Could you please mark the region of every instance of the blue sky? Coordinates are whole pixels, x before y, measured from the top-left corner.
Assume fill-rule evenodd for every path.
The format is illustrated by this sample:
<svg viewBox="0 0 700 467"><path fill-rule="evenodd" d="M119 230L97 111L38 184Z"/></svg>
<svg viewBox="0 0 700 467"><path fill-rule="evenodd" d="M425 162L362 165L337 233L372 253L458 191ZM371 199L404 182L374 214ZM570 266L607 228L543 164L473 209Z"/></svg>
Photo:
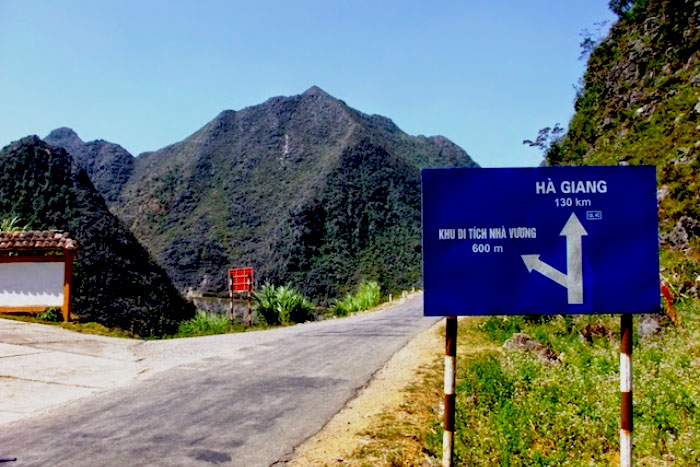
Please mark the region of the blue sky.
<svg viewBox="0 0 700 467"><path fill-rule="evenodd" d="M573 114L574 87L586 66L579 58L582 29L596 30L596 23L615 20L605 0L459 1L190 1L38 1L0 0L0 147L27 134L47 135L54 127L69 126L85 140L104 139L118 143L135 155L181 141L225 109L238 109L261 103L272 96L300 94L314 84L360 111L387 116L409 134L444 135L462 147L483 167L534 166L542 159L538 150L524 146L521 140L535 137L539 128L559 122L565 125Z"/></svg>

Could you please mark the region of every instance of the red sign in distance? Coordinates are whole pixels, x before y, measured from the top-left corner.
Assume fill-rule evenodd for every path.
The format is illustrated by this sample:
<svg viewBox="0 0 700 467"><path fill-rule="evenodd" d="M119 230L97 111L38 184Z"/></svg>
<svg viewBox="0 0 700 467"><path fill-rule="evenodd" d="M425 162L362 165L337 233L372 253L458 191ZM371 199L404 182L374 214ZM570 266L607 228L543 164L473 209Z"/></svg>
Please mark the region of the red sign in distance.
<svg viewBox="0 0 700 467"><path fill-rule="evenodd" d="M253 268L236 268L229 271L231 283L231 289L233 293L243 293L252 292L253 288Z"/></svg>

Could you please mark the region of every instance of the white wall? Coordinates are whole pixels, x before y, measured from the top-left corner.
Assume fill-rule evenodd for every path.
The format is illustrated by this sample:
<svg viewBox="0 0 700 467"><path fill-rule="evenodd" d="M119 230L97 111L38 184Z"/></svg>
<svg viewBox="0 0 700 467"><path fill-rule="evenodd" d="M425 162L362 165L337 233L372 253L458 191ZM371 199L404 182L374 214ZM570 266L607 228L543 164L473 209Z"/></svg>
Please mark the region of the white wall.
<svg viewBox="0 0 700 467"><path fill-rule="evenodd" d="M63 306L64 268L64 262L56 263L51 262L29 263L17 262L19 263L0 263L0 307L59 306Z"/></svg>

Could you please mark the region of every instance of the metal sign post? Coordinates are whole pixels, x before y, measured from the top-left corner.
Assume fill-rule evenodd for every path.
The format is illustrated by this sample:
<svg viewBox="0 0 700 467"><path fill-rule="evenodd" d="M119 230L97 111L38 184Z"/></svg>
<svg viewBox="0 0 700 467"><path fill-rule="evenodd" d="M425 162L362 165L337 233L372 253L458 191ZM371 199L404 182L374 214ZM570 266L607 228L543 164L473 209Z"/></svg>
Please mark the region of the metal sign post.
<svg viewBox="0 0 700 467"><path fill-rule="evenodd" d="M229 289L230 303L230 310L229 317L232 324L234 321L234 300L233 281L231 271L229 271L228 280Z"/></svg>
<svg viewBox="0 0 700 467"><path fill-rule="evenodd" d="M633 401L632 388L633 384L632 365L631 357L632 353L633 337L633 319L631 314L627 313L621 316L620 370L621 415L620 436L620 467L632 467L632 444L633 422Z"/></svg>
<svg viewBox="0 0 700 467"><path fill-rule="evenodd" d="M654 166L609 166L605 167L555 167L500 169L423 169L421 174L422 194L424 310L426 316L490 315L622 314L621 384L622 400L621 439L621 466L631 465L632 433L632 378L631 374L632 314L656 313L660 304L656 171ZM444 465L452 465L454 436L454 353L449 352L449 343L445 366L445 404ZM448 342L456 323L448 319Z"/></svg>
<svg viewBox="0 0 700 467"><path fill-rule="evenodd" d="M251 290L247 290L247 299L248 303L247 312L247 323L248 327L252 327L252 295Z"/></svg>
<svg viewBox="0 0 700 467"><path fill-rule="evenodd" d="M455 406L456 358L457 324L457 317L446 317L446 345L445 358L444 381L444 393L445 397L444 408L443 456L443 467L452 467L453 463L455 420Z"/></svg>

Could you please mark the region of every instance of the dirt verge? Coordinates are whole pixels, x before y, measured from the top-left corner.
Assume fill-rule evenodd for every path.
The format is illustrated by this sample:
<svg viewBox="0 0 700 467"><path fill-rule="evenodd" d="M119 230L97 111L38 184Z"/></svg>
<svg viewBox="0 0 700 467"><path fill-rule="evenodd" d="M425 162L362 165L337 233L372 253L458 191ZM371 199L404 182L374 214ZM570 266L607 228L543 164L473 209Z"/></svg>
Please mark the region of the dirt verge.
<svg viewBox="0 0 700 467"><path fill-rule="evenodd" d="M378 422L384 414L397 412L411 394L410 386L422 377L418 374L423 367L433 366L442 356L445 349L441 333L445 323L441 321L418 335L407 345L393 356L385 366L375 376L368 386L364 389L319 432L299 447L287 465L296 467L309 466L353 465L377 465L377 459L367 464L368 459L357 455L371 440L372 425Z"/></svg>

